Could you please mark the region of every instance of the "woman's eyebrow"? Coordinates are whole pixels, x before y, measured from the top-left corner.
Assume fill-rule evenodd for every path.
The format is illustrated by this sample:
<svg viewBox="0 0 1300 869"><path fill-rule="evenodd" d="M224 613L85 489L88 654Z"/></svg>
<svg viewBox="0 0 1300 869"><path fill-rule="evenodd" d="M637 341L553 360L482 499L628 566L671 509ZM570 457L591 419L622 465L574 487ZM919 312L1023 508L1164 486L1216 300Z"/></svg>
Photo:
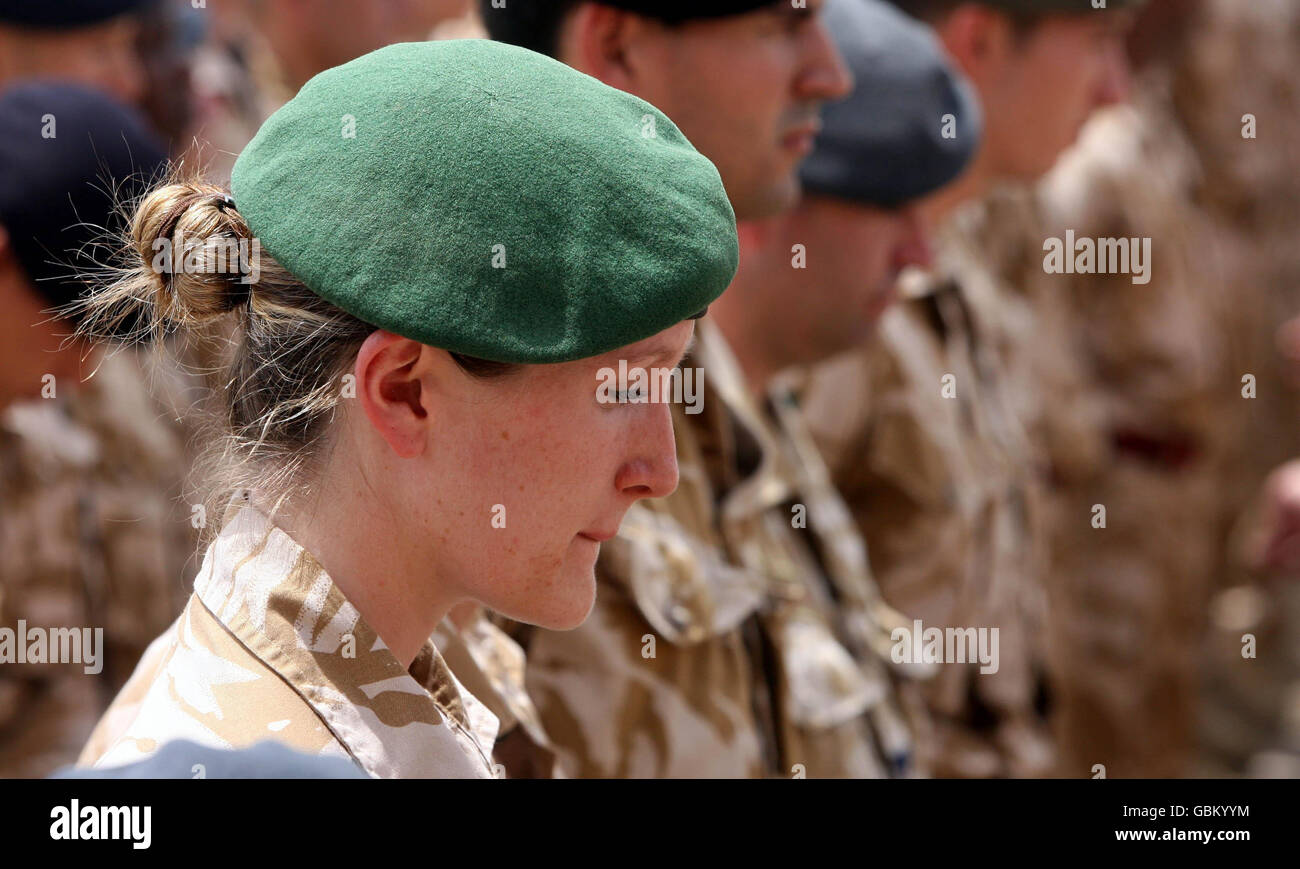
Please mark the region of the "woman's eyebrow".
<svg viewBox="0 0 1300 869"><path fill-rule="evenodd" d="M644 351L628 357L629 363L673 363L664 367L676 367L694 348L696 344L696 334L694 332L682 352L675 359L671 358L672 348L663 342L647 348ZM648 367L656 367L652 365Z"/></svg>

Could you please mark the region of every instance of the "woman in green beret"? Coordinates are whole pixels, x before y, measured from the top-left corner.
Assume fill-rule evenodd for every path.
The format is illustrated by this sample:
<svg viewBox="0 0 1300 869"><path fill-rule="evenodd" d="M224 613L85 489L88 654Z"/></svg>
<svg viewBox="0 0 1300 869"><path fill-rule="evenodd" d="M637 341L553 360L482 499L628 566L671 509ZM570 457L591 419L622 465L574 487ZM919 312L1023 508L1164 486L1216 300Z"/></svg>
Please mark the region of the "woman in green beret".
<svg viewBox="0 0 1300 869"><path fill-rule="evenodd" d="M602 401L608 370L672 369L689 345L694 319L729 283L736 265L735 223L717 172L654 107L537 54L490 41L393 45L318 76L266 123L235 164L231 192L203 183L172 183L153 191L135 209L126 269L85 303L90 335L144 317L156 333L223 326L234 337L219 381L220 427L214 439L213 531L192 597L174 627L157 640L98 728L80 763L110 766L138 759L177 737L224 748L274 739L303 751L350 758L371 776L490 776L498 719L461 684L429 637L451 610L479 605L520 621L562 630L582 623L593 603L596 554L635 500L671 493L678 479L671 419L665 404Z"/></svg>

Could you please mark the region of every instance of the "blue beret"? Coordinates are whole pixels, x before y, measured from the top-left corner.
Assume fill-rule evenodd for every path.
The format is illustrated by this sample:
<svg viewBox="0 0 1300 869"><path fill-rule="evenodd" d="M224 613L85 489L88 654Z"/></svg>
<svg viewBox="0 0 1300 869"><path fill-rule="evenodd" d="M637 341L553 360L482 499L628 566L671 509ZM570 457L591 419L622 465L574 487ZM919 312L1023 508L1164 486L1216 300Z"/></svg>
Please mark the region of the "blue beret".
<svg viewBox="0 0 1300 869"><path fill-rule="evenodd" d="M105 230L115 234L125 227L115 202L114 192L129 200L164 171L167 153L134 110L95 90L65 83L31 82L0 92L0 223L7 232L16 257L37 290L55 306L71 301L85 288L73 275L96 267L86 245L104 239Z"/></svg>
<svg viewBox="0 0 1300 869"><path fill-rule="evenodd" d="M35 28L63 29L90 26L136 10L152 0L55 0L49 3L38 0L0 0L0 23Z"/></svg>
<svg viewBox="0 0 1300 869"><path fill-rule="evenodd" d="M822 130L800 173L805 190L880 207L894 207L938 189L958 176L974 154L981 134L980 109L971 87L950 65L932 30L879 0L830 0L825 10L826 23L856 82L848 98L825 106Z"/></svg>
<svg viewBox="0 0 1300 869"><path fill-rule="evenodd" d="M168 743L147 759L123 766L108 768L64 768L52 775L53 779L168 779L201 777L211 779L345 779L368 778L354 763L343 758L309 755L270 740L239 750L223 750L184 740L177 740ZM193 769L198 764L202 770Z"/></svg>

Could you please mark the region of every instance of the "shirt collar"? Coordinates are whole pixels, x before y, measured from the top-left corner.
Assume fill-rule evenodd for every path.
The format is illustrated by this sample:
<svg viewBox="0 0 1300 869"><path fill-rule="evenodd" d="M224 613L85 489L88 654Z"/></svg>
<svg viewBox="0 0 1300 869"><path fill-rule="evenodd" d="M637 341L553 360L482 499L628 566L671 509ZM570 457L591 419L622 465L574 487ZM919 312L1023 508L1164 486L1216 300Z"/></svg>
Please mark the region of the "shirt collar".
<svg viewBox="0 0 1300 869"><path fill-rule="evenodd" d="M751 396L743 371L720 330L708 319L697 324L696 342L691 359L703 369L705 381L718 400L718 405L711 409L718 414L709 430L694 429L694 436L703 436L722 442L710 450L726 467L715 467L709 475L710 479L730 479L738 472L736 451L738 439L743 436L757 454L757 464L720 494L720 514L724 525L741 524L786 501L791 495L790 483L781 473L776 444L762 410Z"/></svg>
<svg viewBox="0 0 1300 869"><path fill-rule="evenodd" d="M491 752L498 730L497 718L459 683L432 642L427 641L408 670L397 659L314 558L254 506L248 505L233 509L224 528L208 552L194 588L202 603L243 645L289 684L316 712L365 771L376 777L493 776Z"/></svg>

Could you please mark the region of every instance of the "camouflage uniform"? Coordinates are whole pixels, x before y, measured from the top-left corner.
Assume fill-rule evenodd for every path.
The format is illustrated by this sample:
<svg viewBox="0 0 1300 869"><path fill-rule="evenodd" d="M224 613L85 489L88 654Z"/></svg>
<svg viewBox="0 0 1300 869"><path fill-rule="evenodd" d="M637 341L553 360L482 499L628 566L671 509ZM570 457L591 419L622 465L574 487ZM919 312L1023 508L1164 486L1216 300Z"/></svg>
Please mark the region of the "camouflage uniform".
<svg viewBox="0 0 1300 869"><path fill-rule="evenodd" d="M1297 775L1300 770L1300 598L1291 576L1261 577L1252 571L1254 538L1263 531L1257 511L1245 511L1270 469L1300 453L1297 392L1277 351L1275 329L1300 311L1300 260L1294 245L1300 226L1300 156L1294 144L1300 137L1300 4L1292 0L1263 0L1253 3L1207 0L1168 71L1167 101L1198 161L1192 200L1215 224L1216 253L1224 260L1221 273L1229 279L1214 295L1225 302L1217 313L1220 334L1228 340L1227 386L1235 389L1220 404L1220 419L1236 429L1215 487L1225 539L1216 578L1224 589L1210 602L1211 630L1202 661L1204 690L1198 715L1202 754L1198 774ZM1248 372L1257 378L1257 398L1240 399L1241 377ZM1258 642L1256 658L1242 658L1242 637L1249 632ZM1242 136L1246 114L1254 117L1256 139Z"/></svg>
<svg viewBox="0 0 1300 869"><path fill-rule="evenodd" d="M256 133L266 119L295 95L296 89L290 82L272 46L251 20L226 12L230 20L215 28L193 53L192 68L194 116L190 123L192 140L188 157L205 167L204 176L220 182L228 181L235 158ZM427 36L431 40L485 38L486 34L472 6L460 16L440 21Z"/></svg>
<svg viewBox="0 0 1300 869"><path fill-rule="evenodd" d="M527 687L560 754L561 767L570 775L636 777L881 776L911 773L910 741L889 661L890 629L901 620L878 600L862 546L784 387L775 387L765 408L757 407L721 335L706 320L697 330L697 349L682 365L706 371L701 414L673 406L681 485L671 497L639 503L627 514L620 536L601 547L596 608L583 626L568 633L522 629L528 655Z"/></svg>
<svg viewBox="0 0 1300 869"><path fill-rule="evenodd" d="M1051 647L1057 688L1062 772L1088 776L1096 764L1104 765L1108 776L1168 777L1189 774L1193 747L1198 653L1219 549L1220 500L1216 478L1229 437L1221 410L1227 402L1242 402L1240 382L1227 371L1221 319L1224 279L1215 232L1192 198L1197 163L1162 98L1144 89L1135 106L1112 109L1094 119L1076 147L1042 184L1043 236L1060 237L1070 228L1081 238L1152 238L1149 284L1134 284L1130 274L1045 275L1041 263L1036 269L1041 307L1064 307L1068 329L1040 331L1037 357L1073 354L1079 361L1076 377L1097 404L1092 426L1100 447L1091 463L1054 449L1053 585ZM1106 527L1094 527L1095 504L1106 508ZM1054 401L1043 408L1049 420L1063 408ZM1055 381L1045 375L1042 389L1051 394Z"/></svg>
<svg viewBox="0 0 1300 869"><path fill-rule="evenodd" d="M460 683L495 715L499 722L497 742L494 751L498 761L497 773L503 774L502 764L518 777L563 777L563 771L558 765L556 751L543 725L540 714L525 688L526 663L523 649L478 608L473 617L458 625L451 617L444 620L430 638Z"/></svg>
<svg viewBox="0 0 1300 869"><path fill-rule="evenodd" d="M1039 472L1017 407L1024 394L1020 378L1007 366L1007 349L1030 323L1028 308L1002 281L997 263L1016 252L1000 245L1010 234L1001 218L992 218L989 203L976 203L952 218L939 238L940 265L932 275L912 271L903 278L905 298L883 316L875 343L818 367L809 376L802 399L808 420L868 546L885 600L927 627L996 627L999 631L999 671L981 675L975 665L946 664L925 692L933 723L918 748L923 765L939 776L1029 776L1047 773L1052 753L1042 713L1045 551L1042 547L1042 497Z"/></svg>
<svg viewBox="0 0 1300 869"><path fill-rule="evenodd" d="M409 669L402 666L315 560L256 508L236 501L220 535L207 552L191 598L175 625L160 637L80 758L80 765L113 766L151 755L162 743L181 738L220 748L246 747L269 737L306 753L349 758L374 777L494 777L491 750L499 728L495 715L463 687L432 642L426 642Z"/></svg>
<svg viewBox="0 0 1300 869"><path fill-rule="evenodd" d="M86 674L81 664L12 664L0 668L0 776L40 777L73 760L93 725L154 635L174 619L182 604L188 576L193 576L195 536L188 511L177 506L183 470L187 465L181 429L174 424L174 410L157 405L146 387L147 378L163 385L165 378L146 375L133 352L127 351L106 358L93 378L73 394L15 404L0 417L0 586L0 626L14 627L20 619L32 627L104 628L104 670L95 676Z"/></svg>
<svg viewBox="0 0 1300 869"><path fill-rule="evenodd" d="M205 176L222 183L228 181L235 159L269 116L293 96L294 92L266 40L251 27L239 34L231 34L230 41L212 37L197 49L192 62L194 86L191 153L186 156L205 168Z"/></svg>
<svg viewBox="0 0 1300 869"><path fill-rule="evenodd" d="M1056 227L1073 227L1081 234L1151 236L1155 260L1151 285L1134 286L1122 277L1077 276L1048 283L1042 298L1064 297L1090 388L1103 397L1102 431L1110 448L1098 463L1062 485L1063 514L1071 518L1058 534L1058 551L1074 624L1060 638L1067 674L1061 716L1073 774L1105 762L1110 775L1167 775L1261 771L1250 755L1276 738L1296 660L1287 651L1287 606L1297 599L1267 586L1248 587L1238 545L1250 536L1252 517L1241 513L1270 468L1300 450L1294 421L1297 407L1274 348L1275 326L1300 309L1300 260L1293 248L1300 221L1300 177L1291 143L1300 132L1300 79L1296 69L1300 4L1285 0L1246 4L1207 0L1166 56L1142 74L1133 111L1114 112L1094 125L1078 150L1055 171L1043 191ZM1074 524L1091 503L1105 503L1112 514L1105 533ZM1257 658L1242 658L1242 637L1249 632L1258 640ZM1242 136L1246 113L1256 117L1258 139ZM1244 399L1242 377L1254 376L1256 397ZM1193 767L1197 740L1203 755Z"/></svg>

